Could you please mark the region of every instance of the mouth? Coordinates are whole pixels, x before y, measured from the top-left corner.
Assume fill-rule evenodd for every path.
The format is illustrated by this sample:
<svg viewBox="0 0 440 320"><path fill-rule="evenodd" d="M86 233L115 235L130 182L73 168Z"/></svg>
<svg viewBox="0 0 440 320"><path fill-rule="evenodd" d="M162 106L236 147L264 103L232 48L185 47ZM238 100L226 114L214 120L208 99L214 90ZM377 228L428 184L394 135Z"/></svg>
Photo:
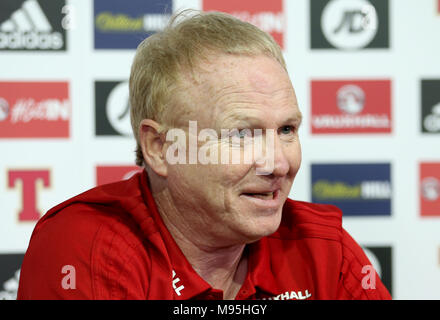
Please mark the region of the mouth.
<svg viewBox="0 0 440 320"><path fill-rule="evenodd" d="M261 192L247 192L240 194L240 197L245 200L251 202L253 205L261 208L272 209L278 208L280 204L280 189L277 189L273 191Z"/></svg>
<svg viewBox="0 0 440 320"><path fill-rule="evenodd" d="M251 197L263 200L272 200L276 197L279 190L275 190L277 191L258 193L243 193L242 195L249 197Z"/></svg>

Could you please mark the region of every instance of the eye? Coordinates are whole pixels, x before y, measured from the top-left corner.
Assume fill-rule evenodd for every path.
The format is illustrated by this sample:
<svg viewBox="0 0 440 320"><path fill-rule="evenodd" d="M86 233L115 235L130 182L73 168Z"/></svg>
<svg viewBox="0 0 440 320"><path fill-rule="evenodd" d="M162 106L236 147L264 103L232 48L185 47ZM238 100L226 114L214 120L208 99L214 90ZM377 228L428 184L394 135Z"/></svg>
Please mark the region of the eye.
<svg viewBox="0 0 440 320"><path fill-rule="evenodd" d="M285 135L291 134L295 132L295 127L294 127L290 125L284 125L286 126L282 126L279 130L279 133Z"/></svg>

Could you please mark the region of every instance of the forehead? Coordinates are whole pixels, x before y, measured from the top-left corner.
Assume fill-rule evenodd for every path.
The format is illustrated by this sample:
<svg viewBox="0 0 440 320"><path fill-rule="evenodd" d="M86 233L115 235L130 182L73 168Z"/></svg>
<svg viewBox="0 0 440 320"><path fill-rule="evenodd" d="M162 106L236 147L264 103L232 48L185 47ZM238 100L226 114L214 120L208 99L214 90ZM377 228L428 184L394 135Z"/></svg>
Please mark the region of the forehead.
<svg viewBox="0 0 440 320"><path fill-rule="evenodd" d="M290 80L286 72L283 68L275 59L264 56L227 55L223 54L210 59L209 62L202 64L199 74L199 81L201 81L202 89L214 95L213 97L236 90L250 90L264 94L269 94L276 90L286 86L290 86Z"/></svg>
<svg viewBox="0 0 440 320"><path fill-rule="evenodd" d="M212 126L234 120L244 121L248 120L254 122L259 120L273 118L277 116L282 118L287 116L294 117L299 115L295 93L287 73L275 59L264 56L252 56L220 55L210 59L208 63L201 64L200 71L196 72L192 80L192 85L187 92L192 103L196 120Z"/></svg>

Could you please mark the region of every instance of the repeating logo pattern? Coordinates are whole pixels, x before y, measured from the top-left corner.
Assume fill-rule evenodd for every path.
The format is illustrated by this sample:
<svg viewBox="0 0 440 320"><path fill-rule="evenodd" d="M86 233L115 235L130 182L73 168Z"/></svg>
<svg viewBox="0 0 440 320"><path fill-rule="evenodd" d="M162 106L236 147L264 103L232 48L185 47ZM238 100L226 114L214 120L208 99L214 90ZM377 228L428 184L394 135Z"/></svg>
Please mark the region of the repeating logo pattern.
<svg viewBox="0 0 440 320"><path fill-rule="evenodd" d="M286 22L283 9L283 1L281 0L262 1L246 0L237 1L233 0L203 0L203 11L219 11L226 12L244 21L251 23L255 25L272 36L283 49L284 47L284 31L286 28Z"/></svg>
<svg viewBox="0 0 440 320"><path fill-rule="evenodd" d="M94 0L94 25L95 49L135 49L143 39L165 27L172 11L172 0L151 0L147 1L141 0L132 0L128 2L124 2L117 0Z"/></svg>
<svg viewBox="0 0 440 320"><path fill-rule="evenodd" d="M68 82L0 82L0 138L68 138L70 134L71 104L69 96Z"/></svg>
<svg viewBox="0 0 440 320"><path fill-rule="evenodd" d="M65 5L65 1L42 0L3 0L0 4L0 50L30 50L61 51L66 50L66 31L63 27L63 20L65 17L63 14L63 8Z"/></svg>
<svg viewBox="0 0 440 320"><path fill-rule="evenodd" d="M19 281L20 270L24 254L20 253L15 253L13 254L0 254L0 300L16 300L17 296Z"/></svg>
<svg viewBox="0 0 440 320"><path fill-rule="evenodd" d="M328 49L353 50L379 48L389 48L389 11L388 0L313 0L309 2L311 7L310 14L311 49Z"/></svg>
<svg viewBox="0 0 440 320"><path fill-rule="evenodd" d="M422 111L421 122L422 132L427 133L440 133L440 79L425 79L421 81L421 105Z"/></svg>
<svg viewBox="0 0 440 320"><path fill-rule="evenodd" d="M440 162L435 163L420 163L420 210L422 216L440 216Z"/></svg>
<svg viewBox="0 0 440 320"><path fill-rule="evenodd" d="M391 215L391 211L392 189L390 171L390 164L385 163L375 164L312 164L312 202L333 204L340 208L343 212L344 216L373 216L382 215L387 216Z"/></svg>
<svg viewBox="0 0 440 320"><path fill-rule="evenodd" d="M37 221L43 214L42 210L39 207L39 193L42 189L51 187L50 170L38 170L28 169L24 170L18 169L10 169L8 172L8 188L16 190L21 196L21 203L16 205L18 210L17 216L19 221Z"/></svg>
<svg viewBox="0 0 440 320"><path fill-rule="evenodd" d="M311 96L312 110L311 125L313 134L348 133L390 133L392 129L391 96L391 84L390 80L313 80L311 83Z"/></svg>
<svg viewBox="0 0 440 320"><path fill-rule="evenodd" d="M95 112L96 135L101 136L110 136L119 135L132 136L132 130L130 120L129 90L128 85L128 81L97 81L95 84Z"/></svg>

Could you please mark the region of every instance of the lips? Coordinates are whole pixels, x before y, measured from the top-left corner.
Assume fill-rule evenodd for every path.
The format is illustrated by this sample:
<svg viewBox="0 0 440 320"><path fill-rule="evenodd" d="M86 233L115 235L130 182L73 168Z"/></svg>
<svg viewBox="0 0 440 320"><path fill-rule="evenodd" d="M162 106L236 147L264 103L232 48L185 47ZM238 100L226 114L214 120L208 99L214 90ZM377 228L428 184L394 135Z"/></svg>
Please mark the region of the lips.
<svg viewBox="0 0 440 320"><path fill-rule="evenodd" d="M241 199L254 208L259 210L260 209L278 210L281 205L282 207L284 196L283 198L281 194L282 180L278 179L279 180L272 181L268 184L250 184L245 187L241 190L240 197Z"/></svg>
<svg viewBox="0 0 440 320"><path fill-rule="evenodd" d="M264 200L270 200L274 199L274 198L276 191L272 191L270 192L252 193L244 193L242 194L249 197L253 197Z"/></svg>
<svg viewBox="0 0 440 320"><path fill-rule="evenodd" d="M250 192L245 192L240 194L240 198L246 201L259 208L272 209L278 209L281 204L280 189L277 189L273 191Z"/></svg>

